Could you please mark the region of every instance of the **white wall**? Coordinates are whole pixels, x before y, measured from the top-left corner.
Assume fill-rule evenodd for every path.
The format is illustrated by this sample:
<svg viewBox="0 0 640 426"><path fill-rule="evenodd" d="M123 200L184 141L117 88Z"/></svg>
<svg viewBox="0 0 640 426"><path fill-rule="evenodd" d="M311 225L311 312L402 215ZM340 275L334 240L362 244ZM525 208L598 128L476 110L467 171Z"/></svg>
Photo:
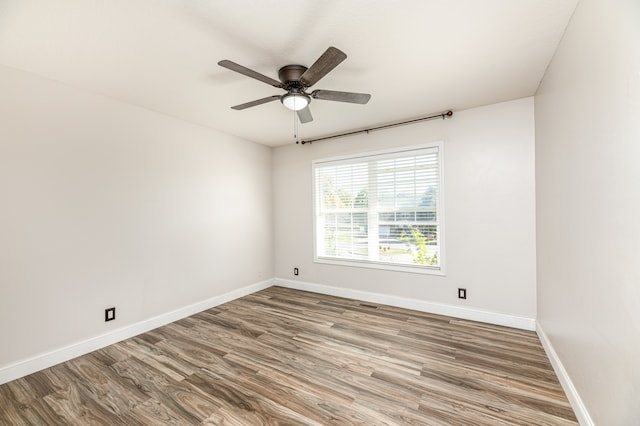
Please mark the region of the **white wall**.
<svg viewBox="0 0 640 426"><path fill-rule="evenodd" d="M271 149L135 107L115 102L5 67L0 67L0 280L0 367L189 305L273 277L271 199ZM117 307L117 321L104 323L104 308Z"/></svg>
<svg viewBox="0 0 640 426"><path fill-rule="evenodd" d="M640 3L636 0L619 0L613 1L581 0L535 98L536 143L538 319L594 422L600 425L637 425L640 420L640 235L640 50Z"/></svg>
<svg viewBox="0 0 640 426"><path fill-rule="evenodd" d="M273 159L276 277L412 299L460 306L528 318L535 318L536 308L535 267L535 218L533 97L454 113L452 119L432 121L361 135L314 143L310 145L290 145L275 149ZM351 153L424 143L444 139L446 250L446 277L377 270L313 263L311 168L312 160ZM457 299L457 287L467 287L468 299L464 301ZM293 267L301 269L298 277L293 276ZM300 127L304 139L304 126Z"/></svg>

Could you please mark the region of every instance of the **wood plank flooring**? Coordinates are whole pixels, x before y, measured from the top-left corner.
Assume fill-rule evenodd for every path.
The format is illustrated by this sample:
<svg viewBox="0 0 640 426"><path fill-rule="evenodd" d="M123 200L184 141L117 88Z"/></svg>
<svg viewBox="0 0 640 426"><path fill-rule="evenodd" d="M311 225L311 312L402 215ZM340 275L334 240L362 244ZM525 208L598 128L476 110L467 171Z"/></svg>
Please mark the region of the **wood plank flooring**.
<svg viewBox="0 0 640 426"><path fill-rule="evenodd" d="M369 303L282 288L272 287L97 351L0 386L0 425L104 424L151 425L321 425L346 424L383 425L578 425L575 417L535 333Z"/></svg>

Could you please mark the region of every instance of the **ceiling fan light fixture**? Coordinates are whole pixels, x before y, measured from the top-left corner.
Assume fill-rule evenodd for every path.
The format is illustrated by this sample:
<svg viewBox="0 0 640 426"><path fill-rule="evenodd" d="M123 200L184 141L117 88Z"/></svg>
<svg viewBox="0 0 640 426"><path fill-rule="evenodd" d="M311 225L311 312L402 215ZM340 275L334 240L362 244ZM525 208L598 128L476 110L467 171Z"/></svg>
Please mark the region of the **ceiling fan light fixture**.
<svg viewBox="0 0 640 426"><path fill-rule="evenodd" d="M307 107L310 102L310 97L304 94L296 93L287 93L281 97L281 101L284 106L289 109L295 111L301 110Z"/></svg>

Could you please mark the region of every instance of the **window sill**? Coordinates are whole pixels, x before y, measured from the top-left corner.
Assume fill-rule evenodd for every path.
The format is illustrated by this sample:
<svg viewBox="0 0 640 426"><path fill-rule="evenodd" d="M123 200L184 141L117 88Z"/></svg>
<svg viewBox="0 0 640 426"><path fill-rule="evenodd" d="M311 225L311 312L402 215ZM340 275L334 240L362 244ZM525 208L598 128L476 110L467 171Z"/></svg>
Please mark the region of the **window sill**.
<svg viewBox="0 0 640 426"><path fill-rule="evenodd" d="M328 258L324 257L320 258L317 257L313 259L315 263L335 265L339 266L356 267L371 269L377 269L398 272L412 273L426 275L445 276L445 274L442 266L438 267L432 267L416 266L393 264L381 262L362 261L354 260L346 260L334 258Z"/></svg>

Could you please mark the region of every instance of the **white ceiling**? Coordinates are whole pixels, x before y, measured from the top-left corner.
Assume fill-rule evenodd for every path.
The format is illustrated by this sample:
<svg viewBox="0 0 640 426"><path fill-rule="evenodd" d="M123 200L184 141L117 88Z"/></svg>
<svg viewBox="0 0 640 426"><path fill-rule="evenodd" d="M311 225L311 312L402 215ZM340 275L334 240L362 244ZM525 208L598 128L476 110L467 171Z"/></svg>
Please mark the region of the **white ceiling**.
<svg viewBox="0 0 640 426"><path fill-rule="evenodd" d="M293 143L293 114L276 101L242 111L230 110L230 106L285 92L218 66L217 62L225 58L277 79L277 70L288 63L309 66L330 46L338 47L349 57L313 88L371 93L373 98L366 106L317 100L310 104L315 121L300 126L300 138L309 138L414 118L453 109L454 111L533 95L553 54L578 0L297 0L293 2L270 0L0 0L0 64L29 72L271 146Z"/></svg>

